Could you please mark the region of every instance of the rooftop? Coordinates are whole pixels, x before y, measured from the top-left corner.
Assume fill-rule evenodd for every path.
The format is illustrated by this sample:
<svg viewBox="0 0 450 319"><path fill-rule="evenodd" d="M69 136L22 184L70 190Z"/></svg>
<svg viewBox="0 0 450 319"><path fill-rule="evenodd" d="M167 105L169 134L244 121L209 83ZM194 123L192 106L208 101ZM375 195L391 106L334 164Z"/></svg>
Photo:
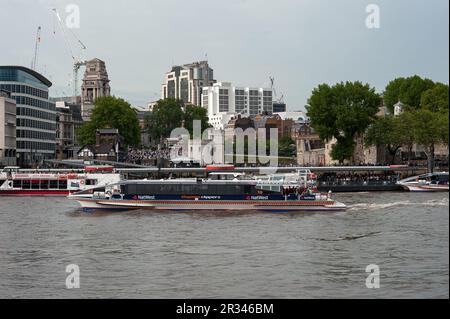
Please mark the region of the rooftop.
<svg viewBox="0 0 450 319"><path fill-rule="evenodd" d="M23 66L15 66L11 65L13 66L0 66L0 70L19 70L24 72L30 75L48 87L52 87L52 83L45 77L41 74L33 70ZM0 80L2 80L1 76L0 75ZM8 80L3 80L6 81Z"/></svg>

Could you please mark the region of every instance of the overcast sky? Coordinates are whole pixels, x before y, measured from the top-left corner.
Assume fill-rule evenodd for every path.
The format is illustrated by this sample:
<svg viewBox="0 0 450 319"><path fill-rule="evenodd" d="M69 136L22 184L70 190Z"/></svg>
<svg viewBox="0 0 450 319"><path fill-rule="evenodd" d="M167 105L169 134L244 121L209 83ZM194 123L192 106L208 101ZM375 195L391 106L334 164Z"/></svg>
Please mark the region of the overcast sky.
<svg viewBox="0 0 450 319"><path fill-rule="evenodd" d="M64 20L67 4L77 4L80 10L80 28L72 31L88 46L84 58L99 58L105 61L111 82L113 94L124 98L136 106L144 106L150 101L159 99L164 74L175 64L182 64L205 59L206 54L218 81L228 81L240 86L257 86L270 87L269 76L274 76L277 91L283 93L290 110L303 109L313 88L323 82L332 84L344 80L359 80L369 83L381 92L390 80L399 76L419 75L447 83L449 76L449 0L229 0L223 1L207 0L0 0L0 24L1 36L0 65L19 65L30 66L33 56L37 26L43 26L37 68L53 82L52 96L71 95L72 59L51 8L56 7ZM366 28L366 6L373 3L380 7L380 29ZM81 51L74 38L68 35L77 55Z"/></svg>

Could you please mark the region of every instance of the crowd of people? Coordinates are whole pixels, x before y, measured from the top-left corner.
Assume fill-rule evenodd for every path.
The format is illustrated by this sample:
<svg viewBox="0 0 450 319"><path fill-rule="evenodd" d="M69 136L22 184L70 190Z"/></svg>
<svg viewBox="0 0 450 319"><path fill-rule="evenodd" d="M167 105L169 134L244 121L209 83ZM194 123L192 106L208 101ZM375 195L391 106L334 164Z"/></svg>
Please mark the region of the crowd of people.
<svg viewBox="0 0 450 319"><path fill-rule="evenodd" d="M398 174L391 172L387 173L325 173L319 177L319 182L328 184L329 185L339 185L354 184L352 185L375 184L384 183L390 184L394 184L401 178Z"/></svg>
<svg viewBox="0 0 450 319"><path fill-rule="evenodd" d="M161 159L170 160L170 149L142 149L130 148L123 161L124 162L132 164L141 164L145 165L154 164L155 160Z"/></svg>

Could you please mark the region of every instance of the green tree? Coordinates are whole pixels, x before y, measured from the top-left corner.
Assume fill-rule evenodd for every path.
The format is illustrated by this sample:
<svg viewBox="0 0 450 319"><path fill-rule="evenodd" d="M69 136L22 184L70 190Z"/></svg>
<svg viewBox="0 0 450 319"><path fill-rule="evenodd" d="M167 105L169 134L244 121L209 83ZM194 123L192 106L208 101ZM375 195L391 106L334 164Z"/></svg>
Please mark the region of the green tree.
<svg viewBox="0 0 450 319"><path fill-rule="evenodd" d="M173 129L181 127L184 116L183 110L184 104L182 100L171 98L163 100L159 100L154 108L152 113L146 117L146 124L145 124L151 138L155 140L161 139L169 137Z"/></svg>
<svg viewBox="0 0 450 319"><path fill-rule="evenodd" d="M314 89L306 107L308 117L310 118L312 126L320 136L322 140L330 140L334 137L337 142L333 147L331 154L332 158L341 162L352 157L354 152L355 144L354 140L358 135L362 135L374 120L381 104L381 97L368 84L364 84L360 82L342 82L332 86L323 84Z"/></svg>
<svg viewBox="0 0 450 319"><path fill-rule="evenodd" d="M296 148L295 143L290 136L286 135L282 137L281 137L278 144L278 156L283 157L291 157L296 154L295 153ZM270 149L270 144L268 144L268 148L266 151L268 152Z"/></svg>
<svg viewBox="0 0 450 319"><path fill-rule="evenodd" d="M87 122L78 130L77 135L79 141L83 144L95 144L96 132L97 129L108 128L114 128L118 129L126 144L129 145L138 145L140 141L140 130L139 123L136 112L130 105L130 104L123 99L111 96L106 97L100 97L95 100L91 120Z"/></svg>
<svg viewBox="0 0 450 319"><path fill-rule="evenodd" d="M185 109L183 118L185 127L190 133L192 137L193 135L193 126L194 120L198 120L201 121L201 130L203 131L211 126L209 125L208 121L209 121L207 114L207 109L200 106L187 105Z"/></svg>
<svg viewBox="0 0 450 319"><path fill-rule="evenodd" d="M437 83L433 88L429 89L422 94L421 99L421 108L427 109L434 112L448 113L449 109L449 86L445 84L441 83Z"/></svg>
<svg viewBox="0 0 450 319"><path fill-rule="evenodd" d="M354 140L351 139L338 137L337 139L337 143L332 145L332 148L330 153L331 157L335 160L338 160L341 164L347 159L351 158L353 155L354 149L356 144Z"/></svg>
<svg viewBox="0 0 450 319"><path fill-rule="evenodd" d="M441 142L448 147L449 145L449 113L447 112L448 113L444 113L439 116L440 138Z"/></svg>
<svg viewBox="0 0 450 319"><path fill-rule="evenodd" d="M403 140L401 136L402 132L400 128L400 117L387 116L378 118L368 129L365 135L365 142L366 146L374 146L381 147L387 150L390 156L390 164L393 164L395 160L395 157L398 151L402 146Z"/></svg>
<svg viewBox="0 0 450 319"><path fill-rule="evenodd" d="M398 120L396 128L397 128L397 133L396 135L399 139L398 143L405 147L408 151L408 164L410 163L411 159L412 150L415 143L415 138L414 133L412 129L415 124L415 118L413 112L404 112L398 116Z"/></svg>
<svg viewBox="0 0 450 319"><path fill-rule="evenodd" d="M385 105L392 114L395 106L394 105L399 101L406 105L409 109L418 109L421 104L422 93L428 90L433 88L435 85L433 81L429 79L424 79L417 75L411 77L405 78L401 77L394 80L388 83L383 94L383 99Z"/></svg>
<svg viewBox="0 0 450 319"><path fill-rule="evenodd" d="M428 165L428 169L431 173L434 169L435 149L435 145L442 143L448 144L449 127L448 126L448 117L441 113L435 112L425 109L421 109L414 112L413 111L414 125L411 129L413 130L414 138L416 143L424 146L427 157Z"/></svg>

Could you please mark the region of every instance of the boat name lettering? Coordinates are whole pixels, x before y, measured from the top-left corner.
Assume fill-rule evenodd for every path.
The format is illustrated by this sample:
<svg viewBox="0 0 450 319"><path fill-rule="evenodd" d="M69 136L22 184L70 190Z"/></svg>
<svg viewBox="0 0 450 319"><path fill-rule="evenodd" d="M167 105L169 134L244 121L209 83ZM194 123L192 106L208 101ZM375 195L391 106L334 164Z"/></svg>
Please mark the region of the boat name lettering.
<svg viewBox="0 0 450 319"><path fill-rule="evenodd" d="M247 200L267 200L270 198L267 196L249 196L248 195Z"/></svg>
<svg viewBox="0 0 450 319"><path fill-rule="evenodd" d="M210 200L220 200L221 198L221 196L202 196L201 199Z"/></svg>
<svg viewBox="0 0 450 319"><path fill-rule="evenodd" d="M142 196L138 196L138 199L141 200L154 200L155 198L155 196L143 195Z"/></svg>

